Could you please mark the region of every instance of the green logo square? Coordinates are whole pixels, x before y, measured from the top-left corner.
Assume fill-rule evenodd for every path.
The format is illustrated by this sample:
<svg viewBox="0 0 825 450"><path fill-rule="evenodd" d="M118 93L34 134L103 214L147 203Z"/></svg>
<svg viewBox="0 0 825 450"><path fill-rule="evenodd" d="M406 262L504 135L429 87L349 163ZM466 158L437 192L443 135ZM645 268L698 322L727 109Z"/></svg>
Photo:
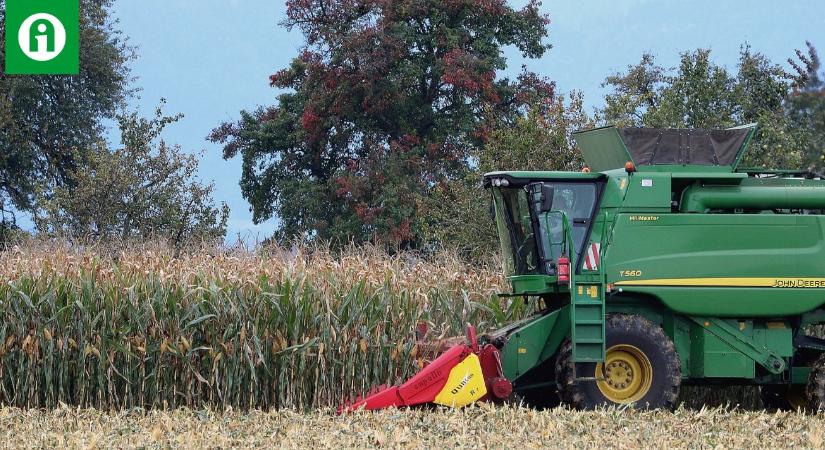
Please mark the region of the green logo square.
<svg viewBox="0 0 825 450"><path fill-rule="evenodd" d="M6 0L5 57L6 66L3 71L7 74L79 74L79 0Z"/></svg>

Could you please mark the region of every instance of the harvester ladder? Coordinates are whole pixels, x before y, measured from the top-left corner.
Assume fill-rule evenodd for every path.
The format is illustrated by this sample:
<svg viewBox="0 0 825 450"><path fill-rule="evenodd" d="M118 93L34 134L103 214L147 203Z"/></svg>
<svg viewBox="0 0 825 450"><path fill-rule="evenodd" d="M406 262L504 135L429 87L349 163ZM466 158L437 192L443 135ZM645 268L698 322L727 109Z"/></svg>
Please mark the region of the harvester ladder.
<svg viewBox="0 0 825 450"><path fill-rule="evenodd" d="M604 264L597 258L595 271L590 271L583 273L577 273L576 267L585 268L581 261L585 254L578 257L570 270L571 302L570 313L572 352L572 360L577 363L582 362L605 362L605 318L606 314L605 301L605 287ZM594 238L602 234L603 221L597 220L591 233ZM573 248L573 240L568 227L567 240L568 248Z"/></svg>
<svg viewBox="0 0 825 450"><path fill-rule="evenodd" d="M603 362L605 357L605 290L601 275L579 275L572 279L571 306L571 328L572 356L574 362Z"/></svg>

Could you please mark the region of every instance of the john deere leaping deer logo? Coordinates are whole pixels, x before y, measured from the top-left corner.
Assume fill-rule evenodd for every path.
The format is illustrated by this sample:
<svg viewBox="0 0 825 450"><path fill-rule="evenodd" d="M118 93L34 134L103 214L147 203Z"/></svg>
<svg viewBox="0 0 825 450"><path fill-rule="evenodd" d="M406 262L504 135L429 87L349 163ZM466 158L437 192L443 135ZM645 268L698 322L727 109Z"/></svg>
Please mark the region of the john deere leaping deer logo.
<svg viewBox="0 0 825 450"><path fill-rule="evenodd" d="M51 60L57 57L63 50L66 44L66 30L64 26L55 16L45 13L39 13L30 16L24 20L18 32L18 42L21 49L25 55L33 60L42 62Z"/></svg>

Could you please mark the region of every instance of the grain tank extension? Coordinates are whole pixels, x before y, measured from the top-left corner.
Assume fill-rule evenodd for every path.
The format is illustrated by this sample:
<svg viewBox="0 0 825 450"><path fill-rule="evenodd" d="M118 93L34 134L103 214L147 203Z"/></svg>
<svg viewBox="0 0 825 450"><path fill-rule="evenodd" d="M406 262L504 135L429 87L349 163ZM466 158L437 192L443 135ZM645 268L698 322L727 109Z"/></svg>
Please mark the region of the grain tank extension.
<svg viewBox="0 0 825 450"><path fill-rule="evenodd" d="M604 127L574 134L588 167L581 172L495 172L484 175L484 185L491 197L511 291L500 295L538 300L539 309L533 316L477 338L470 328L467 344L451 348L405 385L381 391L349 407L375 408L430 403L460 406L480 399L494 400L516 395L531 404L549 406L563 402L582 409L604 404L632 404L638 407L672 408L682 384L759 385L766 406L825 408L825 340L805 334L808 326L825 323L825 182L813 173L743 168L739 165L755 132L755 124L723 130L627 128Z"/></svg>

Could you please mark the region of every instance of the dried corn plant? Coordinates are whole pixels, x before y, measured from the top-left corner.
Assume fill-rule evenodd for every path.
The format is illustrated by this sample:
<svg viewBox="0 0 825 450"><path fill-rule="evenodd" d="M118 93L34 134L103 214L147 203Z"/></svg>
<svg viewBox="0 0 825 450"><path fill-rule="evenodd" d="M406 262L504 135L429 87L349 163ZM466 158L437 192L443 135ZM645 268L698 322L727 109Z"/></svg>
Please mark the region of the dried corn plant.
<svg viewBox="0 0 825 450"><path fill-rule="evenodd" d="M159 244L115 247L80 246L57 242L31 242L0 252L0 404L21 407L53 407L61 403L106 409L200 407L225 408L305 408L337 405L347 395L364 391L374 384L393 383L417 370L421 359L413 332L417 323L426 322L441 336L460 334L466 322L488 329L527 313L521 300L500 299L494 294L505 287L498 268L469 267L449 253L425 260L410 254L390 256L374 248L353 248L336 255L321 247L267 248L254 252L216 248L191 249L180 255Z"/></svg>

